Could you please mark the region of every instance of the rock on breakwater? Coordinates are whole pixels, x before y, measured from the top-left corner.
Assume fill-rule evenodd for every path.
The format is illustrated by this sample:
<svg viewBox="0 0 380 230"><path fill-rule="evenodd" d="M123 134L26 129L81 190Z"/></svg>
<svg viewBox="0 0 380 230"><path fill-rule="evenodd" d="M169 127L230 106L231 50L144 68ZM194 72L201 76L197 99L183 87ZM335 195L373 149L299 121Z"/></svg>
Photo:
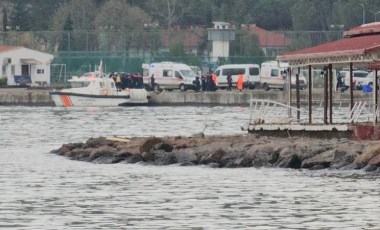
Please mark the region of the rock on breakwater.
<svg viewBox="0 0 380 230"><path fill-rule="evenodd" d="M226 167L230 168L243 167L274 167L299 169L303 168L308 169L362 169L375 172L380 174L380 143L375 141L357 141L346 139L332 139L328 140L308 138L278 138L249 135L223 136L201 136L185 137L181 136L173 137L145 137L128 139L124 138L109 138L103 137L91 138L84 143L76 143L64 144L58 149L50 151L53 153L67 157L73 160L77 160L98 163L141 163L155 165L163 165L178 164L183 166L194 165L207 165L211 167Z"/></svg>

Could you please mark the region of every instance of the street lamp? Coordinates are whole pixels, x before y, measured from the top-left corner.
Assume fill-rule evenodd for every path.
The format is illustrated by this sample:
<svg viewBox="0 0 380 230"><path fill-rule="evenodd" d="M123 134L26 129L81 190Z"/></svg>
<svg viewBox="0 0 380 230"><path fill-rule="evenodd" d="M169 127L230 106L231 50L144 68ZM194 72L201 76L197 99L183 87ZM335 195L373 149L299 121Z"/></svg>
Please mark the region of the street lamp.
<svg viewBox="0 0 380 230"><path fill-rule="evenodd" d="M362 24L365 24L365 7L363 3L360 3L361 7L362 5L363 13L363 19Z"/></svg>
<svg viewBox="0 0 380 230"><path fill-rule="evenodd" d="M374 13L375 22L377 22L377 15L378 13L379 15L380 11L374 12L372 10L373 15Z"/></svg>

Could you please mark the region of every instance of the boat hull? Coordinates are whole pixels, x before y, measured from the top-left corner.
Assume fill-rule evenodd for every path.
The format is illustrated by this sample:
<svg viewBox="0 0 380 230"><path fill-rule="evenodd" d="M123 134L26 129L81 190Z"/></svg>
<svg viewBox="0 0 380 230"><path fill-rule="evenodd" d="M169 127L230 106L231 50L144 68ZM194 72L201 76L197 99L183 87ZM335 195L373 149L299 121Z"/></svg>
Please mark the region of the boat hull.
<svg viewBox="0 0 380 230"><path fill-rule="evenodd" d="M49 92L56 106L63 107L110 107L119 106L140 105L144 105L148 103L147 97L145 94L140 97L134 97L131 99L130 95L100 95L82 94L66 92L62 92L56 91L58 92Z"/></svg>

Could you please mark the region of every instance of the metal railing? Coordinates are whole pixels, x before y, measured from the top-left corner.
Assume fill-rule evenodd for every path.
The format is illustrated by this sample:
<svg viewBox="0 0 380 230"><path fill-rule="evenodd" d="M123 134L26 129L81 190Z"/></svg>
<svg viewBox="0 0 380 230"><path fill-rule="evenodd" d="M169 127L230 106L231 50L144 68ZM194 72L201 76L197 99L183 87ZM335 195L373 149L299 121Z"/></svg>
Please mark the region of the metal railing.
<svg viewBox="0 0 380 230"><path fill-rule="evenodd" d="M275 124L279 125L284 124L309 124L309 111L305 108L299 108L278 102L269 100L255 99L250 99L250 114L249 123L250 125L271 124ZM375 112L375 106L366 102L359 101L356 102L351 111L349 106L345 106L341 103L338 105L333 107L333 122L336 124L369 123L375 122L379 118L380 112L378 107ZM313 108L312 115L312 120L313 124L323 124L323 116L324 112L323 107L323 103L320 103L319 107ZM300 114L300 119L297 119L298 111Z"/></svg>

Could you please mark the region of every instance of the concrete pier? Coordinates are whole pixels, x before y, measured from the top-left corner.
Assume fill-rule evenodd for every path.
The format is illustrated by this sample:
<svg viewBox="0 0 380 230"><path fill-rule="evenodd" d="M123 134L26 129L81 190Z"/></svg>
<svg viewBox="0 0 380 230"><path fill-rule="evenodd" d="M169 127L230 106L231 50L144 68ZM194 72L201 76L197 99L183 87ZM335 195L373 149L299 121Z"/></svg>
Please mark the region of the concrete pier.
<svg viewBox="0 0 380 230"><path fill-rule="evenodd" d="M35 89L15 88L1 88L0 91L0 105L4 105L25 106L54 106L54 104L49 94L48 90Z"/></svg>
<svg viewBox="0 0 380 230"><path fill-rule="evenodd" d="M165 92L150 92L150 101L152 105L218 105L241 106L249 106L249 102L251 98L272 100L277 102L286 103L288 98L288 92L276 90L264 91L260 89L258 90L246 90L241 92L237 91L227 91L221 90L214 92L195 92L190 90L185 92L175 91ZM36 106L55 106L49 94L49 89L35 89L13 88L0 88L0 105L13 105ZM347 92L342 93L338 92L334 92L334 103L349 103L349 93ZM372 94L355 91L354 96L355 100L366 101L370 102L372 99ZM313 104L320 104L323 100L323 90L315 90L313 93ZM307 104L308 92L305 90L301 90L300 94L301 104ZM296 92L292 91L292 101L295 102L296 98Z"/></svg>

